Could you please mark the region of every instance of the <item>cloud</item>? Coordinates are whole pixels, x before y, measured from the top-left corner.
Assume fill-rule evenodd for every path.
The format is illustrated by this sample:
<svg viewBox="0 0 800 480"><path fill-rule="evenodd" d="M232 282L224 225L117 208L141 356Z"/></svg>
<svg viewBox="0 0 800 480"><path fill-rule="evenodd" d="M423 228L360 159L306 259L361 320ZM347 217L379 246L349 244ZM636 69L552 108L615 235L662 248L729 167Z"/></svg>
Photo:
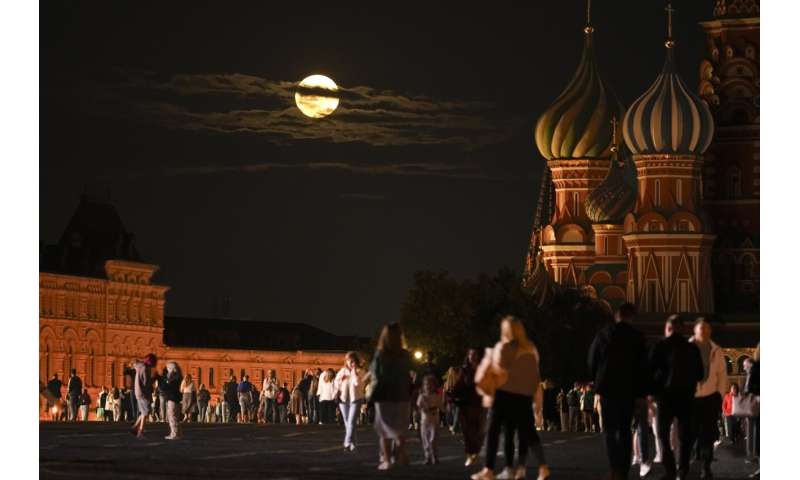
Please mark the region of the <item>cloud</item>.
<svg viewBox="0 0 800 480"><path fill-rule="evenodd" d="M427 96L406 94L364 86L341 87L337 94L340 99L339 107L333 114L322 119L311 119L302 114L295 106L296 83L242 74L181 74L162 76L147 72L120 70L121 80L117 95L130 101L129 109L139 118L166 128L220 134L249 134L260 135L279 145L290 145L301 141L314 140L338 143L359 142L376 146L447 145L470 150L505 141L512 133L512 120L502 117L490 103L478 101L437 100ZM303 93L330 95L329 90L309 89ZM129 110L116 108L119 113Z"/></svg>
<svg viewBox="0 0 800 480"><path fill-rule="evenodd" d="M459 164L433 163L404 163L382 164L367 164L347 162L301 162L289 164L285 163L264 163L240 164L238 165L213 165L178 167L160 169L159 173L166 176L199 175L204 175L224 173L244 173L265 172L277 170L315 170L319 171L328 170L368 175L385 175L439 177L481 180L504 180L489 176L472 166Z"/></svg>

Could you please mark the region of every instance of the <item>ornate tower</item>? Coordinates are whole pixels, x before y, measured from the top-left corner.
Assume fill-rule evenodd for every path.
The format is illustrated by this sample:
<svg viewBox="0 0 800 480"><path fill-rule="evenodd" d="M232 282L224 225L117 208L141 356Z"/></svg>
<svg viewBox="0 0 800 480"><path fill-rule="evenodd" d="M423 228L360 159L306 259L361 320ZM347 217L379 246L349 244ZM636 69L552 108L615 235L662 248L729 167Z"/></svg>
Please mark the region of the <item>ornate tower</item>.
<svg viewBox="0 0 800 480"><path fill-rule="evenodd" d="M624 108L616 96L604 83L599 75L594 55L593 28L587 13L587 24L584 29L585 45L577 70L565 89L539 119L535 128L536 143L551 172L555 193L555 203L551 221L540 229L535 225L531 240L532 246L526 267L526 277L530 277L535 267L536 252L541 248L543 264L557 283L569 285L585 285L587 269L594 263L595 247L591 223L584 206L589 193L602 182L607 172L611 154L612 133L611 118L622 114Z"/></svg>
<svg viewBox="0 0 800 480"><path fill-rule="evenodd" d="M704 153L710 144L714 131L714 124L708 105L687 88L676 72L674 57L676 44L672 39L671 19L673 11L670 4L667 8L668 34L666 44L666 59L662 72L648 90L632 104L625 115L622 128L625 142L632 153L637 170L638 192L634 211L625 217L623 237L628 251L627 299L636 303L642 312L712 312L714 307L711 274L711 248L715 239L701 205L701 176Z"/></svg>
<svg viewBox="0 0 800 480"><path fill-rule="evenodd" d="M633 209L636 199L636 189L635 180L628 179L625 159L622 155L616 133L617 129L616 116L612 120L613 137L611 150L612 154L606 176L600 185L589 194L585 202L586 213L592 224L595 248L595 262L587 272L588 283L594 288L599 297L611 303L620 303L626 299L627 273L627 254L623 242L623 223L625 215Z"/></svg>
<svg viewBox="0 0 800 480"><path fill-rule="evenodd" d="M715 223L714 228L718 235L713 254L714 277L717 311L757 312L759 307L759 217L760 197L759 172L760 162L759 153L760 133L759 91L760 8L758 0L715 0L714 19L700 23L707 36L707 58L701 63L699 93L710 105L717 126L714 139L707 154L703 172L704 202Z"/></svg>

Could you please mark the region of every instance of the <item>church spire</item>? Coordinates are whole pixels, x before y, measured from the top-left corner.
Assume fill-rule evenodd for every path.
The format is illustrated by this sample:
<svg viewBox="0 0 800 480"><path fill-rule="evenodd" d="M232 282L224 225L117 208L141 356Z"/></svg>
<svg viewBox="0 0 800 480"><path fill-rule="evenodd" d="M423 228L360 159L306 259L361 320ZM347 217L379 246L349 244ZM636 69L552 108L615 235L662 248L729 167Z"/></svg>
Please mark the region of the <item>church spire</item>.
<svg viewBox="0 0 800 480"><path fill-rule="evenodd" d="M673 39L672 30L672 17L675 10L672 6L670 1L664 9L667 13L667 39L665 43L666 48L671 49L674 47L675 43Z"/></svg>
<svg viewBox="0 0 800 480"><path fill-rule="evenodd" d="M584 31L587 35L587 36L593 33L594 29L591 23L591 0L587 0L586 17L586 25L584 29Z"/></svg>

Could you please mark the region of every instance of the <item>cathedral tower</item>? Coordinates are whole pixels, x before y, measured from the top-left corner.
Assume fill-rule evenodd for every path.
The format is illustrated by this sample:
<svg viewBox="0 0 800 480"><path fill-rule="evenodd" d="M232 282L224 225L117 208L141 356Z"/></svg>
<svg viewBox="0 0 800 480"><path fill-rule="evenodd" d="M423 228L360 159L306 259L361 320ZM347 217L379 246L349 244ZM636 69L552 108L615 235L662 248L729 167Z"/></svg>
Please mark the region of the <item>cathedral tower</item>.
<svg viewBox="0 0 800 480"><path fill-rule="evenodd" d="M530 277L536 266L534 261L540 248L545 268L557 283L575 286L585 284L587 271L594 262L595 246L591 222L584 205L589 193L601 183L608 172L612 143L611 117L620 117L625 109L616 96L604 83L599 75L594 54L593 28L587 13L587 24L584 30L585 40L584 49L576 72L562 93L538 120L535 129L535 139L539 151L546 160L551 173L555 192L555 203L549 224L542 226L534 225L531 249L526 270L526 277Z"/></svg>
<svg viewBox="0 0 800 480"><path fill-rule="evenodd" d="M716 126L715 137L707 154L703 173L704 203L715 223L714 228L718 236L713 255L716 310L724 312L757 312L759 307L759 254L760 160L759 156L760 124L759 98L760 94L759 68L760 38L760 8L758 0L715 0L714 19L700 23L707 36L707 56L700 66L699 94L710 103Z"/></svg>
<svg viewBox="0 0 800 480"><path fill-rule="evenodd" d="M627 296L642 312L714 312L711 276L711 248L715 239L701 204L701 174L704 160L702 155L710 145L714 131L714 124L708 104L686 88L675 68L675 43L672 38L672 6L667 5L668 29L665 64L661 73L647 91L632 104L625 114L622 127L625 142L632 154L637 171L638 191L634 211L625 217L623 238L628 252Z"/></svg>

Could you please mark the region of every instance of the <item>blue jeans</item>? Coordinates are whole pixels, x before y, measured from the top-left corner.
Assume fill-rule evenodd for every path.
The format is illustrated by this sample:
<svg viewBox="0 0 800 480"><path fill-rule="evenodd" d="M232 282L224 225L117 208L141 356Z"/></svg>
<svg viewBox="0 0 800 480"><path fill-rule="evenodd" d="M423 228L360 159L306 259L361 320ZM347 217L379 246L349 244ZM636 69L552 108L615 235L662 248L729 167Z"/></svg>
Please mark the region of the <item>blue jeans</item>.
<svg viewBox="0 0 800 480"><path fill-rule="evenodd" d="M342 418L345 428L345 433L344 446L347 447L351 445L355 446L356 429L356 425L362 401L356 401L347 403L343 402L339 403L339 407L341 412Z"/></svg>

